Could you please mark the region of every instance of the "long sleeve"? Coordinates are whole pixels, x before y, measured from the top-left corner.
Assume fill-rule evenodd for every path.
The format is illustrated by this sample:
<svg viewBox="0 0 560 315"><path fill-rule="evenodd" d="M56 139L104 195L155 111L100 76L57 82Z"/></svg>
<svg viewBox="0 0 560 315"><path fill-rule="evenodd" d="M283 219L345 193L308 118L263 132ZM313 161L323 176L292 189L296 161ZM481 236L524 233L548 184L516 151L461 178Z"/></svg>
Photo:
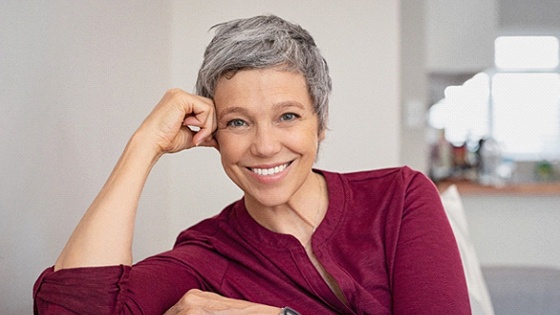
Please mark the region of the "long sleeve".
<svg viewBox="0 0 560 315"><path fill-rule="evenodd" d="M52 267L45 270L36 282L34 288L34 298L35 302L34 309L34 314L112 314L120 308L126 293L131 267L127 266L112 266L108 267L67 269L54 272Z"/></svg>
<svg viewBox="0 0 560 315"><path fill-rule="evenodd" d="M36 282L34 288L34 314L161 314L171 307L188 289L202 287L201 283L186 266L182 266L180 261L173 257L174 252L170 254L162 254L152 257L133 266L89 267L85 268L65 269L54 272L52 267L43 272Z"/></svg>
<svg viewBox="0 0 560 315"><path fill-rule="evenodd" d="M456 242L442 205L438 194L432 183L421 174L416 174L405 187L405 192L403 209L397 241L392 275L393 279L393 314L470 314L470 309L466 282Z"/></svg>

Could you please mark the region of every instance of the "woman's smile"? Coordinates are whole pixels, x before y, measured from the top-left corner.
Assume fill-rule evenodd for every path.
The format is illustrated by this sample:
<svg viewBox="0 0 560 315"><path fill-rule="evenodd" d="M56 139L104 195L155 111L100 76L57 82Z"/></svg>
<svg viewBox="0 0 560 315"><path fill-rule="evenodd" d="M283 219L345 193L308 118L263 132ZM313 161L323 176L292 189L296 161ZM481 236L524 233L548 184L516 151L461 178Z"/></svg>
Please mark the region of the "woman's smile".
<svg viewBox="0 0 560 315"><path fill-rule="evenodd" d="M286 163L272 167L248 167L248 169L252 171L254 173L260 176L271 176L276 175L282 172L289 166L291 162L287 163Z"/></svg>

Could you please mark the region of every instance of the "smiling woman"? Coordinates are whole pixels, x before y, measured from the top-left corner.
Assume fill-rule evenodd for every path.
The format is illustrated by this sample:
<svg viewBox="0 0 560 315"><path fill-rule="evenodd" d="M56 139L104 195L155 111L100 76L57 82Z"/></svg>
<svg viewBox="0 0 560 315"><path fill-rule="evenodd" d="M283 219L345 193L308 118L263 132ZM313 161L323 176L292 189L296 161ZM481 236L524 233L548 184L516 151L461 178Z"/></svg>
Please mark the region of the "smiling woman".
<svg viewBox="0 0 560 315"><path fill-rule="evenodd" d="M74 231L54 266L44 271L37 281L34 290L36 314L189 314L193 313L218 314L325 314L470 314L468 294L457 246L435 187L424 175L405 167L344 174L313 169L319 146L325 135L328 100L331 84L327 65L309 33L300 27L274 16L258 16L217 25L216 35L208 47L198 77L197 96L177 89L168 91L133 135L109 178ZM131 250L137 204L151 168L163 154L209 146L218 149L226 175L244 192L243 198L234 202L217 215L199 223L180 234L173 249L132 265Z"/></svg>

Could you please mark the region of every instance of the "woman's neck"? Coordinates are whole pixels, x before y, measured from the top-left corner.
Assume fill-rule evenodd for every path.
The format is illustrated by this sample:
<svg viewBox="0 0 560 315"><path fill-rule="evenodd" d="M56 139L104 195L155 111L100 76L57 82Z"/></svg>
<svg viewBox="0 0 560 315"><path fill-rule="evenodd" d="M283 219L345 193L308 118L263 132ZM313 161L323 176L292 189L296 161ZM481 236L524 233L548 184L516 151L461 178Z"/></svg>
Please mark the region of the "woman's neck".
<svg viewBox="0 0 560 315"><path fill-rule="evenodd" d="M294 195L285 203L273 206L265 206L259 203L255 200L246 196L245 201L247 210L251 216L262 226L274 232L293 235L305 246L309 243L311 236L325 216L328 205L328 194L325 180L322 175L312 172L310 177Z"/></svg>

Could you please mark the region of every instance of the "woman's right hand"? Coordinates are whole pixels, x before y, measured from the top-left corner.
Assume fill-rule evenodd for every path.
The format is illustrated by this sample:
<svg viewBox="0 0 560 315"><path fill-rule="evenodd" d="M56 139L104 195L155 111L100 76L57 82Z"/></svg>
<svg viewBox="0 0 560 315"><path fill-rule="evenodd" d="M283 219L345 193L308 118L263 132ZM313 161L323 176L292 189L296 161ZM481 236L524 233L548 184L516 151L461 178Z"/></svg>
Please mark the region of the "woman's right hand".
<svg viewBox="0 0 560 315"><path fill-rule="evenodd" d="M179 89L173 89L166 92L163 97L150 114L144 121L135 134L143 136L143 143L153 147L157 155L161 155L167 153L173 153L190 148L194 146L208 146L217 147L217 143L213 137L213 134L217 126L216 121L214 104L211 99L187 93ZM194 127L199 130L190 129Z"/></svg>

